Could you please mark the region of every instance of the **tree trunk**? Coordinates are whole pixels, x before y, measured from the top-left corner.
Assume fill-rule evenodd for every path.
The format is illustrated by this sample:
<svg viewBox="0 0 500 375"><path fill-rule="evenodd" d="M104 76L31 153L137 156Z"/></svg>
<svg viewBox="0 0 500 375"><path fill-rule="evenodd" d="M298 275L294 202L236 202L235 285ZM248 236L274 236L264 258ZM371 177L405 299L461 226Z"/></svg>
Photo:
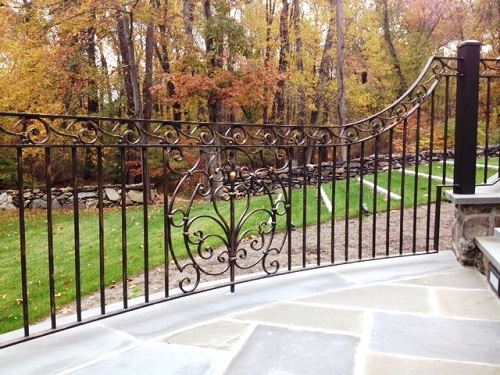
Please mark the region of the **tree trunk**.
<svg viewBox="0 0 500 375"><path fill-rule="evenodd" d="M333 46L333 35L334 19L332 15L330 19L329 25L323 49L322 56L318 72L318 77L315 96L314 100L315 108L311 113L311 120L310 122L312 126L317 126L319 121L320 112L324 107L325 94L327 88L328 78L332 69L333 61L331 54L331 50Z"/></svg>
<svg viewBox="0 0 500 375"><path fill-rule="evenodd" d="M269 65L271 58L271 46L272 34L271 30L272 24L274 20L276 0L266 0L266 40L265 53L264 66L266 70L269 69ZM265 124L269 123L269 115L268 111L269 111L268 105L266 100L264 105L263 112L263 123ZM265 96L267 99L268 90L267 85L265 88Z"/></svg>
<svg viewBox="0 0 500 375"><path fill-rule="evenodd" d="M310 126L318 126L319 121L321 116L324 116L325 104L325 97L330 74L333 64L333 60L331 56L331 52L333 45L333 30L335 26L335 20L332 14L329 21L329 24L323 48L322 57L318 71L318 76L314 101L315 108L311 111ZM311 162L313 150L310 146L307 150L306 159L306 164ZM335 0L330 0L331 4Z"/></svg>
<svg viewBox="0 0 500 375"><path fill-rule="evenodd" d="M210 64L213 71L218 68L222 68L223 64L222 58L223 52L223 43L221 42L216 45L212 35L207 35L205 39L206 52L210 57ZM209 121L214 123L221 122L222 118L222 99L215 93L211 93L208 98ZM204 0L204 10L205 16L208 22L211 22L213 18L213 14L210 0Z"/></svg>
<svg viewBox="0 0 500 375"><path fill-rule="evenodd" d="M170 60L169 56L167 40L168 40L167 29L164 21L158 24L159 34L158 42L154 46L156 54L162 68L162 71L167 74L171 74ZM174 121L180 121L182 116L181 115L181 105L179 102L175 102L172 106L173 113L173 117ZM167 83L167 88L168 94L171 99L175 97L175 85L170 79ZM189 3L185 0L184 3Z"/></svg>
<svg viewBox="0 0 500 375"><path fill-rule="evenodd" d="M387 0L379 0L381 9L380 10L382 17L382 25L384 40L387 46L392 62L395 73L399 80L399 84L397 92L400 97L405 91L408 87L406 79L402 71L401 64L393 42L390 30L390 26L388 10L388 4Z"/></svg>
<svg viewBox="0 0 500 375"><path fill-rule="evenodd" d="M217 123L222 122L222 100L217 93L212 91L208 96L207 103L209 114L209 120L217 135L219 129ZM223 66L222 62L223 46L222 42L217 43L217 48L215 48L215 41L213 35L206 35L205 40L206 53L210 56L210 65L212 72ZM221 164L221 159L220 148L221 142L216 135L214 142L214 147L210 149L207 155L208 160L205 160L208 175L212 177L216 175L216 170ZM204 12L207 22L213 22L213 14L210 0L204 0ZM222 181L216 181L216 179L212 179L212 192L214 192L222 185ZM218 199L218 196L212 196L211 199Z"/></svg>
<svg viewBox="0 0 500 375"><path fill-rule="evenodd" d="M143 112L143 118L148 120L152 118L153 100L151 91L153 84L153 66L154 44L154 21L149 21L147 25L145 41L145 72L143 88L143 101L144 105ZM143 189L145 189L146 197L147 202L152 202L152 195L150 173L150 164L146 148L146 153L142 155L142 169ZM150 123L144 121L142 125L144 132L142 134L142 142L146 145L149 141L148 134L150 131ZM150 2L154 7L155 1Z"/></svg>
<svg viewBox="0 0 500 375"><path fill-rule="evenodd" d="M125 90L127 98L127 117L142 118L143 114L141 102L138 72L135 58L135 54L132 33L132 14L128 14L124 11L119 13L117 19L117 28L121 58L124 75ZM143 188L149 189L149 175L145 179L143 173ZM144 164L144 159L140 161Z"/></svg>
<svg viewBox="0 0 500 375"><path fill-rule="evenodd" d="M152 21L150 21L147 26L145 41L145 74L143 88L143 104L144 102L143 117L145 119L151 119L152 115L153 100L151 91L153 84L153 65L154 43L154 25Z"/></svg>
<svg viewBox="0 0 500 375"><path fill-rule="evenodd" d="M127 16L127 13L120 13L117 20L118 24L117 27L121 58L124 71L125 89L127 97L128 108L127 115L137 118L141 118L143 117L140 93L140 87L137 67L135 57L134 45L132 35L132 15Z"/></svg>
<svg viewBox="0 0 500 375"><path fill-rule="evenodd" d="M86 30L86 37L85 41L86 45L86 50L89 66L92 71L95 71L97 67L96 60L95 27L91 27ZM90 115L96 115L99 111L98 89L96 81L92 77L88 79L87 113ZM91 148L85 147L84 179L87 180L91 178L95 171L95 165ZM95 13L92 11L92 20L95 21Z"/></svg>
<svg viewBox="0 0 500 375"><path fill-rule="evenodd" d="M275 95L271 122L278 124L285 124L285 91L286 75L288 68L288 55L290 47L288 23L289 13L289 7L288 0L282 0L282 10L280 18L280 42L279 63L278 70L280 76L277 83L277 88Z"/></svg>
<svg viewBox="0 0 500 375"><path fill-rule="evenodd" d="M134 96L132 86L132 81L129 68L130 64L128 51L127 44L127 37L124 28L123 15L119 15L117 22L117 30L119 45L120 52L121 66L124 82L124 89L127 105L126 104L125 116L130 117L134 116Z"/></svg>
<svg viewBox="0 0 500 375"><path fill-rule="evenodd" d="M166 43L162 41L159 42L160 45L155 45L155 52L164 73L169 74L171 73L170 63L169 58L168 49ZM180 102L175 101L172 106L173 114L173 121L179 121L182 119L181 106ZM175 84L170 80L166 83L169 98L174 98L176 92L175 88ZM162 35L165 31L165 27L160 24L159 28Z"/></svg>
<svg viewBox="0 0 500 375"><path fill-rule="evenodd" d="M194 5L192 1L193 0L183 0L183 16L184 28L187 35L192 39L193 37L193 26L192 28L193 20L193 9Z"/></svg>
<svg viewBox="0 0 500 375"><path fill-rule="evenodd" d="M89 65L92 71L93 71L97 68L96 59L95 27L92 27L87 30L87 36L86 47ZM98 113L99 109L98 90L96 81L92 77L88 81L89 93L87 99L88 114L94 114Z"/></svg>
<svg viewBox="0 0 500 375"><path fill-rule="evenodd" d="M345 89L345 71L344 67L345 61L345 56L344 52L345 44L344 31L345 25L345 21L343 4L343 0L336 0L336 13L337 35L337 102L336 110L337 124L340 126L345 125L346 121L346 112ZM341 160L347 160L347 147L343 146L340 148L341 152ZM343 138L341 138L341 143L344 143ZM342 130L341 135L345 132Z"/></svg>
<svg viewBox="0 0 500 375"><path fill-rule="evenodd" d="M303 75L304 70L303 55L302 47L303 47L300 24L300 0L293 0L293 26L295 34L296 67L300 75ZM298 89L298 115L296 121L297 125L305 125L306 109L306 94L304 85L300 82Z"/></svg>

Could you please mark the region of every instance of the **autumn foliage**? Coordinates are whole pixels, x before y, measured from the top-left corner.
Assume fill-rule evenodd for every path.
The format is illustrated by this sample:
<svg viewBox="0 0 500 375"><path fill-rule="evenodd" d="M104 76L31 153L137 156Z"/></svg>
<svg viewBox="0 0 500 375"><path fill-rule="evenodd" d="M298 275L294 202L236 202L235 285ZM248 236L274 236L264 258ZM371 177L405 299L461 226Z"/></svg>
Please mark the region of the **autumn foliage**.
<svg viewBox="0 0 500 375"><path fill-rule="evenodd" d="M325 125L358 120L380 110L397 98L417 76L429 56L433 54L454 55L459 42L466 39L477 39L483 42L483 56L496 57L500 54L500 2L493 0L377 0L368 2L351 0L177 0L173 1L141 0L130 2L82 0L57 2L45 0L7 0L0 3L0 111L59 113L202 121L220 121L312 125ZM344 118L339 117L340 100L344 101Z"/></svg>
<svg viewBox="0 0 500 375"><path fill-rule="evenodd" d="M60 2L27 0L22 2L5 0L0 7L0 106L1 110L59 113L94 113L102 115L170 118L208 120L211 106L217 105L219 119L260 122L276 119L276 100L283 97L282 120L292 123L308 123L316 110L319 117L333 122L337 95L336 43L328 44L328 32L335 42L337 2L330 0L309 1L287 0L230 1L214 0L140 1L125 3L109 0L98 2L87 0ZM478 39L484 42L484 52L494 57L500 53L499 2L485 0L465 1L447 0L433 1L423 0L358 2L343 0L347 120L358 119L392 101L408 82L413 80L429 55L435 53L452 53L460 39Z"/></svg>

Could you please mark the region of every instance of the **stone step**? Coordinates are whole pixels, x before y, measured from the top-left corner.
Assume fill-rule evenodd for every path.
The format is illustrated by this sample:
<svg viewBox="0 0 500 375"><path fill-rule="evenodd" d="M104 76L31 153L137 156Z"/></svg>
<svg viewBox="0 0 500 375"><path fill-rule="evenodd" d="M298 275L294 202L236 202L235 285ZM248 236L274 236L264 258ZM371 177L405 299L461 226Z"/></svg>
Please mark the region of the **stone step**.
<svg viewBox="0 0 500 375"><path fill-rule="evenodd" d="M494 232L493 236L477 237L475 238L475 242L477 246L480 250L489 260L492 265L498 270L500 270L500 228L494 228Z"/></svg>
<svg viewBox="0 0 500 375"><path fill-rule="evenodd" d="M500 228L494 228L494 232L492 236L484 237L477 237L475 240L476 245L487 259L489 263L487 275L486 275L489 283L496 295L500 298L500 272L499 274L500 266Z"/></svg>

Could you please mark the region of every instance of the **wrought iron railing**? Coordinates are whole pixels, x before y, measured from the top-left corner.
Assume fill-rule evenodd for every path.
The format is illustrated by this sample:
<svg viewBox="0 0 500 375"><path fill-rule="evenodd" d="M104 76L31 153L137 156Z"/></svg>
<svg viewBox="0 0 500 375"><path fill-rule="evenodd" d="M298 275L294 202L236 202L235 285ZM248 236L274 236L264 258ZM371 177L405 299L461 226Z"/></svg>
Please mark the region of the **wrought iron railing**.
<svg viewBox="0 0 500 375"><path fill-rule="evenodd" d="M438 239L439 221L435 222L436 186L450 183L454 143L455 100L451 100L459 73L458 59L433 57L408 91L388 108L364 120L342 126L307 126L187 122L15 113L0 113L0 152L11 168L2 193L12 210L0 214L14 217L15 229L8 235L15 238L16 247L4 261L4 268L14 269L18 282L8 297L16 296L20 311L1 320L18 320L21 331L8 334L0 345L5 346L76 325L213 288L228 287L233 291L237 283L307 269L386 257L432 253L450 244L445 230ZM491 155L498 155L491 138L496 127L492 124L494 79L498 77L498 61L482 60L486 81L484 162L492 164ZM129 184L138 177L144 188L131 201ZM89 197L87 184L95 185L94 197L82 204L83 195ZM45 201L46 208L32 209L34 198ZM49 318L41 330L31 328L45 316ZM53 188L64 186L64 205ZM88 307L88 294L95 290L95 304ZM0 247L12 244L5 235ZM43 302L33 302L35 293Z"/></svg>

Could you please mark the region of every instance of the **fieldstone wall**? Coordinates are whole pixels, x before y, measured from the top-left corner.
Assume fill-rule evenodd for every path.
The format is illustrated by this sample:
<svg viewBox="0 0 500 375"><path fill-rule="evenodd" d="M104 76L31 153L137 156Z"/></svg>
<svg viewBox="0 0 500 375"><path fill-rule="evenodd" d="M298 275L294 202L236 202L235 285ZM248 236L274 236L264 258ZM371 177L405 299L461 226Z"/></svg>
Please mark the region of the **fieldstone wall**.
<svg viewBox="0 0 500 375"><path fill-rule="evenodd" d="M377 172L383 172L390 169L395 170L400 170L403 166L425 165L431 162L439 162L445 159L452 161L454 157L454 151L449 149L446 153L438 150L432 152L428 151L423 151L418 154L413 153L401 154L396 153L391 156L387 155L380 155L376 158L374 154L363 158L352 158L348 161L338 161L335 166L330 162L324 162L320 165L317 164L299 165L291 167L291 179L292 188L301 188L304 183L308 185L317 185L321 175L321 182L328 182L334 179L339 180L356 177ZM284 187L288 186L288 169L277 172L279 173L275 175L271 174L265 176L261 176L256 185L257 191L260 186L264 185L272 191L279 189L282 183ZM487 154L491 156L500 156L500 150L498 146L492 146L487 150L480 148L477 149L477 157Z"/></svg>
<svg viewBox="0 0 500 375"><path fill-rule="evenodd" d="M52 209L69 208L73 208L74 196L72 187L67 187L63 188L51 188ZM47 193L41 189L26 189L23 195L25 208L32 209L47 209ZM99 189L93 186L79 188L77 196L78 202L80 208L93 208L97 207L99 200ZM105 185L101 191L104 207L121 206L122 202L121 191L121 185ZM21 201L17 190L5 190L0 193L0 210L14 210L18 208ZM125 204L128 206L135 205L139 205L143 203L143 188L142 184L126 185L126 199ZM156 193L153 188L152 193L153 199L156 199Z"/></svg>
<svg viewBox="0 0 500 375"><path fill-rule="evenodd" d="M476 237L489 236L493 234L493 229L500 226L500 205L496 204L455 204L455 213L452 231L453 243L453 249L459 262L464 265L471 266L475 266L480 257L480 252L473 240Z"/></svg>
<svg viewBox="0 0 500 375"><path fill-rule="evenodd" d="M401 169L404 165L407 167L419 164L423 165L444 160L445 156L450 160L452 159L454 154L451 150L446 154L439 151L431 153L427 150L418 154L393 154L391 158L389 155L378 155L378 159L373 155L367 156L363 158L353 158L348 161L339 161L334 166L332 162L324 162L320 164L297 165L292 167L290 179L293 189L301 188L304 184L308 185L317 185L321 176L321 182L329 182L334 179L339 180L356 177L377 172L384 172L390 169L395 170ZM272 191L278 191L282 186L287 187L289 182L288 167L283 170L279 170L275 173L264 175L260 175L256 181L253 181L253 185L247 186L248 190L258 194L259 188L264 185Z"/></svg>
<svg viewBox="0 0 500 375"><path fill-rule="evenodd" d="M390 168L395 169L401 168L404 162L408 167L417 163L426 164L431 160L437 161L444 158L444 153L435 153L423 152L417 155L408 153L403 160L402 155L394 154L391 159L388 155L379 155L378 160L373 156L367 156L363 160L354 158L347 162L338 162L335 166L330 162L325 162L320 165L312 164L304 166L292 166L291 177L292 188L301 188L304 184L311 185L318 185L320 175L322 182L350 178L379 171L385 171ZM288 169L281 171L277 174L272 173L265 175L258 175L248 189L253 193L257 193L260 187L264 185L272 191L279 190L282 186L289 186ZM41 189L25 189L24 198L25 207L31 209L47 209L47 193ZM73 189L70 187L52 188L52 208L70 208L73 204ZM94 186L79 188L78 195L79 207L88 208L96 207L98 203L98 188ZM106 185L102 190L104 207L121 206L121 185ZM16 190L5 190L0 192L0 210L11 210L18 208L20 200ZM126 185L127 193L126 205L141 204L143 199L142 184ZM451 153L448 157L452 157Z"/></svg>

